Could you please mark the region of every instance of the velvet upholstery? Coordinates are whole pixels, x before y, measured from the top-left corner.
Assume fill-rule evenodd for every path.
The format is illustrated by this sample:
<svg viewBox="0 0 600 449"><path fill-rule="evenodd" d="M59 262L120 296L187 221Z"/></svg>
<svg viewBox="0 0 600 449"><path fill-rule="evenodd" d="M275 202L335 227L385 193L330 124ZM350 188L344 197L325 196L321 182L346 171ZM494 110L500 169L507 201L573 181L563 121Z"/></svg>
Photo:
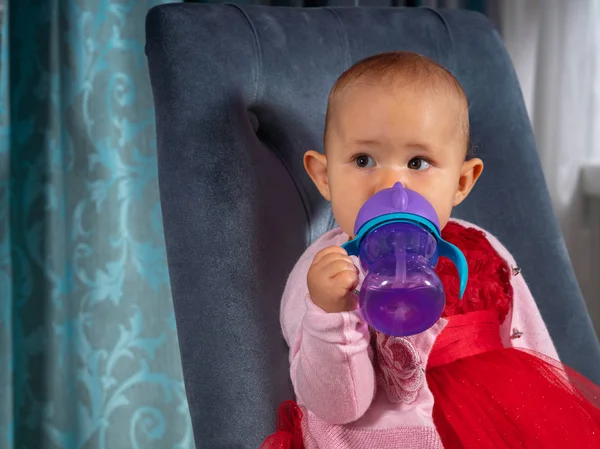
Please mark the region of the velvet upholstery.
<svg viewBox="0 0 600 449"><path fill-rule="evenodd" d="M279 302L286 278L297 258L312 241L335 224L329 207L313 186L303 169L302 156L306 149L321 149L327 95L337 76L356 61L378 52L407 49L424 54L445 65L459 79L469 98L473 141L486 165L485 173L467 201L455 210L455 216L474 222L495 234L516 257L564 361L600 382L600 352L553 213L535 147L534 139L514 70L499 36L484 16L467 11L406 8L318 8L312 9L193 4L155 6L147 16L147 50L155 103L160 189L170 275L187 394L198 448L256 448L273 428L277 403L294 395L288 377L288 351L279 328Z"/></svg>

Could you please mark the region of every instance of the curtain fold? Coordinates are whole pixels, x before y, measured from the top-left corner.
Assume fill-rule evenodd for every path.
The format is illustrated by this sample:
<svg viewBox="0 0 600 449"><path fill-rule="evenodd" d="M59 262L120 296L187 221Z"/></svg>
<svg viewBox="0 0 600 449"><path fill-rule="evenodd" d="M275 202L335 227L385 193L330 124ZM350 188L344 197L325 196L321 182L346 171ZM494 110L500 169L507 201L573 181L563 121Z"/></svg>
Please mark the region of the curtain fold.
<svg viewBox="0 0 600 449"><path fill-rule="evenodd" d="M558 0L531 0L525 1L499 0L501 31L518 74L534 130L540 157L556 214L561 225L572 262L597 331L600 332L600 280L598 273L600 249L592 243L600 240L600 224L596 221L600 213L598 202L586 197L581 180L582 168L600 161L600 41L600 2L596 0L581 0L570 2Z"/></svg>
<svg viewBox="0 0 600 449"><path fill-rule="evenodd" d="M153 104L144 52L144 21L147 10L159 1L133 0L15 0L6 5L2 38L0 97L0 443L1 449L166 448L192 449L194 445L182 376L167 268L158 195Z"/></svg>

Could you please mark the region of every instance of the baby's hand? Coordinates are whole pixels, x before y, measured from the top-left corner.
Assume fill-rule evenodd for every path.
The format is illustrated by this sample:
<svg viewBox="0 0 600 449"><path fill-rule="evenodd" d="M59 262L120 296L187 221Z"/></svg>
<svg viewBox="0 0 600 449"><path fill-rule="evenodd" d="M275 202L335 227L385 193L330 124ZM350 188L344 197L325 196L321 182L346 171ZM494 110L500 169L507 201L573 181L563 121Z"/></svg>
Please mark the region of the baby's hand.
<svg viewBox="0 0 600 449"><path fill-rule="evenodd" d="M358 270L345 250L338 246L332 246L324 249L317 253L309 270L307 277L308 289L313 303L326 312L333 313L355 310L357 306L357 298L353 292L359 281L359 274Z"/></svg>

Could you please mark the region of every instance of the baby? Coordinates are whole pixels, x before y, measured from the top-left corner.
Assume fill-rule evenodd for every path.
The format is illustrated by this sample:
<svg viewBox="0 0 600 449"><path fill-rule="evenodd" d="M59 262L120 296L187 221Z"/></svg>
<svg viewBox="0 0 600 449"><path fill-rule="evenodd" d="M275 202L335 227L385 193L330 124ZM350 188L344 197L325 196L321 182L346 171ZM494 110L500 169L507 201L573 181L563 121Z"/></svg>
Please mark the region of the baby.
<svg viewBox="0 0 600 449"><path fill-rule="evenodd" d="M452 208L464 201L483 171L483 161L470 155L468 105L462 86L447 70L426 57L406 52L376 55L354 65L339 78L329 96L324 142L325 154L309 150L304 157L305 168L322 195L330 202L339 228L329 231L308 248L292 271L282 299L281 320L284 336L290 347L291 376L298 402L281 405L279 431L267 439L263 448L357 448L398 449L482 447L504 448L527 447L600 447L600 414L597 408L567 380L567 372L590 390L596 387L558 362L558 356L536 305L512 257L494 237L468 223L450 219ZM445 239L462 249L469 266L469 282L463 300L458 300L458 276L454 266L441 258L436 271L445 286L447 304L443 317L427 331L409 338L390 337L369 329L358 308L356 293L364 277L356 258L350 257L340 245L352 238L358 210L374 194L399 182L424 196L436 210ZM556 413L563 406L568 412Z"/></svg>

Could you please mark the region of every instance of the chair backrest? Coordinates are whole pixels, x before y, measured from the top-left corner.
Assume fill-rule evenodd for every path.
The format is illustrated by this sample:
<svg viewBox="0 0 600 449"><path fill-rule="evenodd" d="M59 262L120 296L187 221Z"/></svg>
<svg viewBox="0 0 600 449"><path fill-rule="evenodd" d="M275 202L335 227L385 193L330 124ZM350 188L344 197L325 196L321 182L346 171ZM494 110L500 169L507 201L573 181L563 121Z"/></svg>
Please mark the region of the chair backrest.
<svg viewBox="0 0 600 449"><path fill-rule="evenodd" d="M147 51L156 110L160 186L170 274L187 393L198 448L256 448L273 428L277 403L294 395L288 378L288 350L282 338L279 323L279 300L289 271L308 244L335 224L329 206L318 194L303 170L302 157L304 150L321 147L327 95L337 77L354 62L375 53L397 50L416 51L437 60L455 74L469 97L473 139L486 165L485 173L468 200L454 214L479 225L498 236L518 260L564 361L600 382L600 353L553 212L536 152L533 136L515 74L501 40L484 16L466 11L401 8L372 9L368 8L311 9L188 4L174 4L152 8L147 19Z"/></svg>

